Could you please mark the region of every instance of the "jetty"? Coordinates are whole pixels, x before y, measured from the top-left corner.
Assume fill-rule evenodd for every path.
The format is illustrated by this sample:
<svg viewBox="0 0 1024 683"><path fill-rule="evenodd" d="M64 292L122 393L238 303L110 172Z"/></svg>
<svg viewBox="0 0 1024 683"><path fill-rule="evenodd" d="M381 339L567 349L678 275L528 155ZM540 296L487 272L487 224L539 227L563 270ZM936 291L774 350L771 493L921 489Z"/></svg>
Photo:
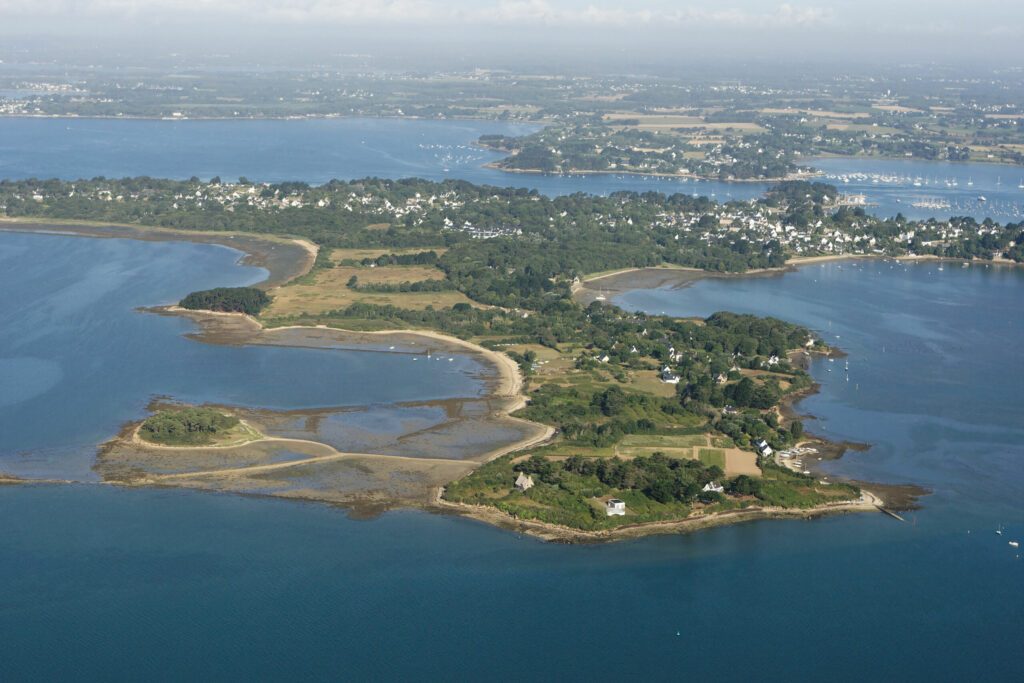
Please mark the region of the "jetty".
<svg viewBox="0 0 1024 683"><path fill-rule="evenodd" d="M906 520L898 514L879 505L876 505L876 508L881 512L897 520L902 522L906 522Z"/></svg>

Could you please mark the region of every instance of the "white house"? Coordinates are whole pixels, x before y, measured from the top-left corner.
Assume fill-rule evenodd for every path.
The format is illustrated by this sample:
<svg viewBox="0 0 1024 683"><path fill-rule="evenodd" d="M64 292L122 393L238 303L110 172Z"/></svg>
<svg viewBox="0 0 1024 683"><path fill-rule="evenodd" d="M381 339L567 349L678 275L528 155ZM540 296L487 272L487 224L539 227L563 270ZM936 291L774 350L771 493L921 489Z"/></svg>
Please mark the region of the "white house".
<svg viewBox="0 0 1024 683"><path fill-rule="evenodd" d="M723 493L725 488L713 480L705 485L702 489L703 492L708 492Z"/></svg>
<svg viewBox="0 0 1024 683"><path fill-rule="evenodd" d="M772 455L774 451L768 444L765 440L761 440L755 443L758 453L762 456L767 457Z"/></svg>
<svg viewBox="0 0 1024 683"><path fill-rule="evenodd" d="M660 379L663 383L672 384L678 384L680 381L680 377L671 371L671 369L666 365L662 370L660 375Z"/></svg>
<svg viewBox="0 0 1024 683"><path fill-rule="evenodd" d="M534 483L531 476L521 472L515 482L515 488L520 491L524 492L533 487Z"/></svg>
<svg viewBox="0 0 1024 683"><path fill-rule="evenodd" d="M624 501L612 498L606 502L606 514L609 516L624 516L626 512L626 505Z"/></svg>

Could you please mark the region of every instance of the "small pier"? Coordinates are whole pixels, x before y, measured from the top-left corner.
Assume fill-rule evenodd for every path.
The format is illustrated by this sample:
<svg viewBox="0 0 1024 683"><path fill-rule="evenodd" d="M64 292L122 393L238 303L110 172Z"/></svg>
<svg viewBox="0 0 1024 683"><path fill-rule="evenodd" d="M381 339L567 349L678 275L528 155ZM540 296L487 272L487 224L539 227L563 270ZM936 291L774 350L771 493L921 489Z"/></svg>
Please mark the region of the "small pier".
<svg viewBox="0 0 1024 683"><path fill-rule="evenodd" d="M896 513L876 504L876 508L881 512L901 522L906 522L906 520L902 517Z"/></svg>

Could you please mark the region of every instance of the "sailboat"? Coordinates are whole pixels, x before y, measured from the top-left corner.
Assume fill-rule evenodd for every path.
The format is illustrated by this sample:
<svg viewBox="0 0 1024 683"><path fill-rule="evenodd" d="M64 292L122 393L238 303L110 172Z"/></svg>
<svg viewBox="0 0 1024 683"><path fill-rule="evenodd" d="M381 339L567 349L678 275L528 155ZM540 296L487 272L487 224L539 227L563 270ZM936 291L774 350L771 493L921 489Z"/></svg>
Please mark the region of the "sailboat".
<svg viewBox="0 0 1024 683"><path fill-rule="evenodd" d="M973 180L973 178L969 178L968 182L967 183L968 186L972 186L974 185Z"/></svg>
<svg viewBox="0 0 1024 683"><path fill-rule="evenodd" d="M996 534L998 535L1002 535L1003 531L1003 527L1001 524L996 530Z"/></svg>
<svg viewBox="0 0 1024 683"><path fill-rule="evenodd" d="M595 298L596 301L605 301L607 297L605 295L603 289Z"/></svg>

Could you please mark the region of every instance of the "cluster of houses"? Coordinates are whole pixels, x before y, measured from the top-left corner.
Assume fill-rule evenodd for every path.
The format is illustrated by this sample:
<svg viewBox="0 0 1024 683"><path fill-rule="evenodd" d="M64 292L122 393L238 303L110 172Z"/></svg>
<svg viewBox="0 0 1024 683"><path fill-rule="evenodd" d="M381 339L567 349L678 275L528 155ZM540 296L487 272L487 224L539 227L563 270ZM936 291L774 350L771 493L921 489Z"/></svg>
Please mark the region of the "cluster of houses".
<svg viewBox="0 0 1024 683"><path fill-rule="evenodd" d="M483 196L462 193L454 189L433 193L417 193L402 200L394 200L393 195L367 187L354 186L313 188L272 186L265 184L211 182L198 184L187 192L170 193L152 188L114 194L111 190L91 185L58 190L67 194L97 201L170 203L172 209L199 208L217 205L228 213L243 208L266 212L317 209L358 213L381 223L418 227L439 221L442 230L466 233L475 239L524 236L523 226L500 223L479 225L457 214L469 204L484 210L488 205L501 205L508 200L497 195ZM675 210L658 212L651 221L650 229L667 235L667 239L697 241L710 245L747 242L759 251L765 243L777 242L784 251L795 254L880 254L889 246L874 236L872 229L877 219L863 216L842 227L831 225L820 219L804 228L789 224L772 209L752 200L747 203L714 204L701 211ZM892 239L896 245L906 248L916 237L927 245L999 233L999 226L966 224L953 221L916 224ZM633 219L625 208L622 212L601 212L587 217L612 231L619 225L633 225ZM46 202L54 191L40 187L26 195L14 194L13 199ZM551 225L561 222L568 228L578 223L565 211L547 218Z"/></svg>

